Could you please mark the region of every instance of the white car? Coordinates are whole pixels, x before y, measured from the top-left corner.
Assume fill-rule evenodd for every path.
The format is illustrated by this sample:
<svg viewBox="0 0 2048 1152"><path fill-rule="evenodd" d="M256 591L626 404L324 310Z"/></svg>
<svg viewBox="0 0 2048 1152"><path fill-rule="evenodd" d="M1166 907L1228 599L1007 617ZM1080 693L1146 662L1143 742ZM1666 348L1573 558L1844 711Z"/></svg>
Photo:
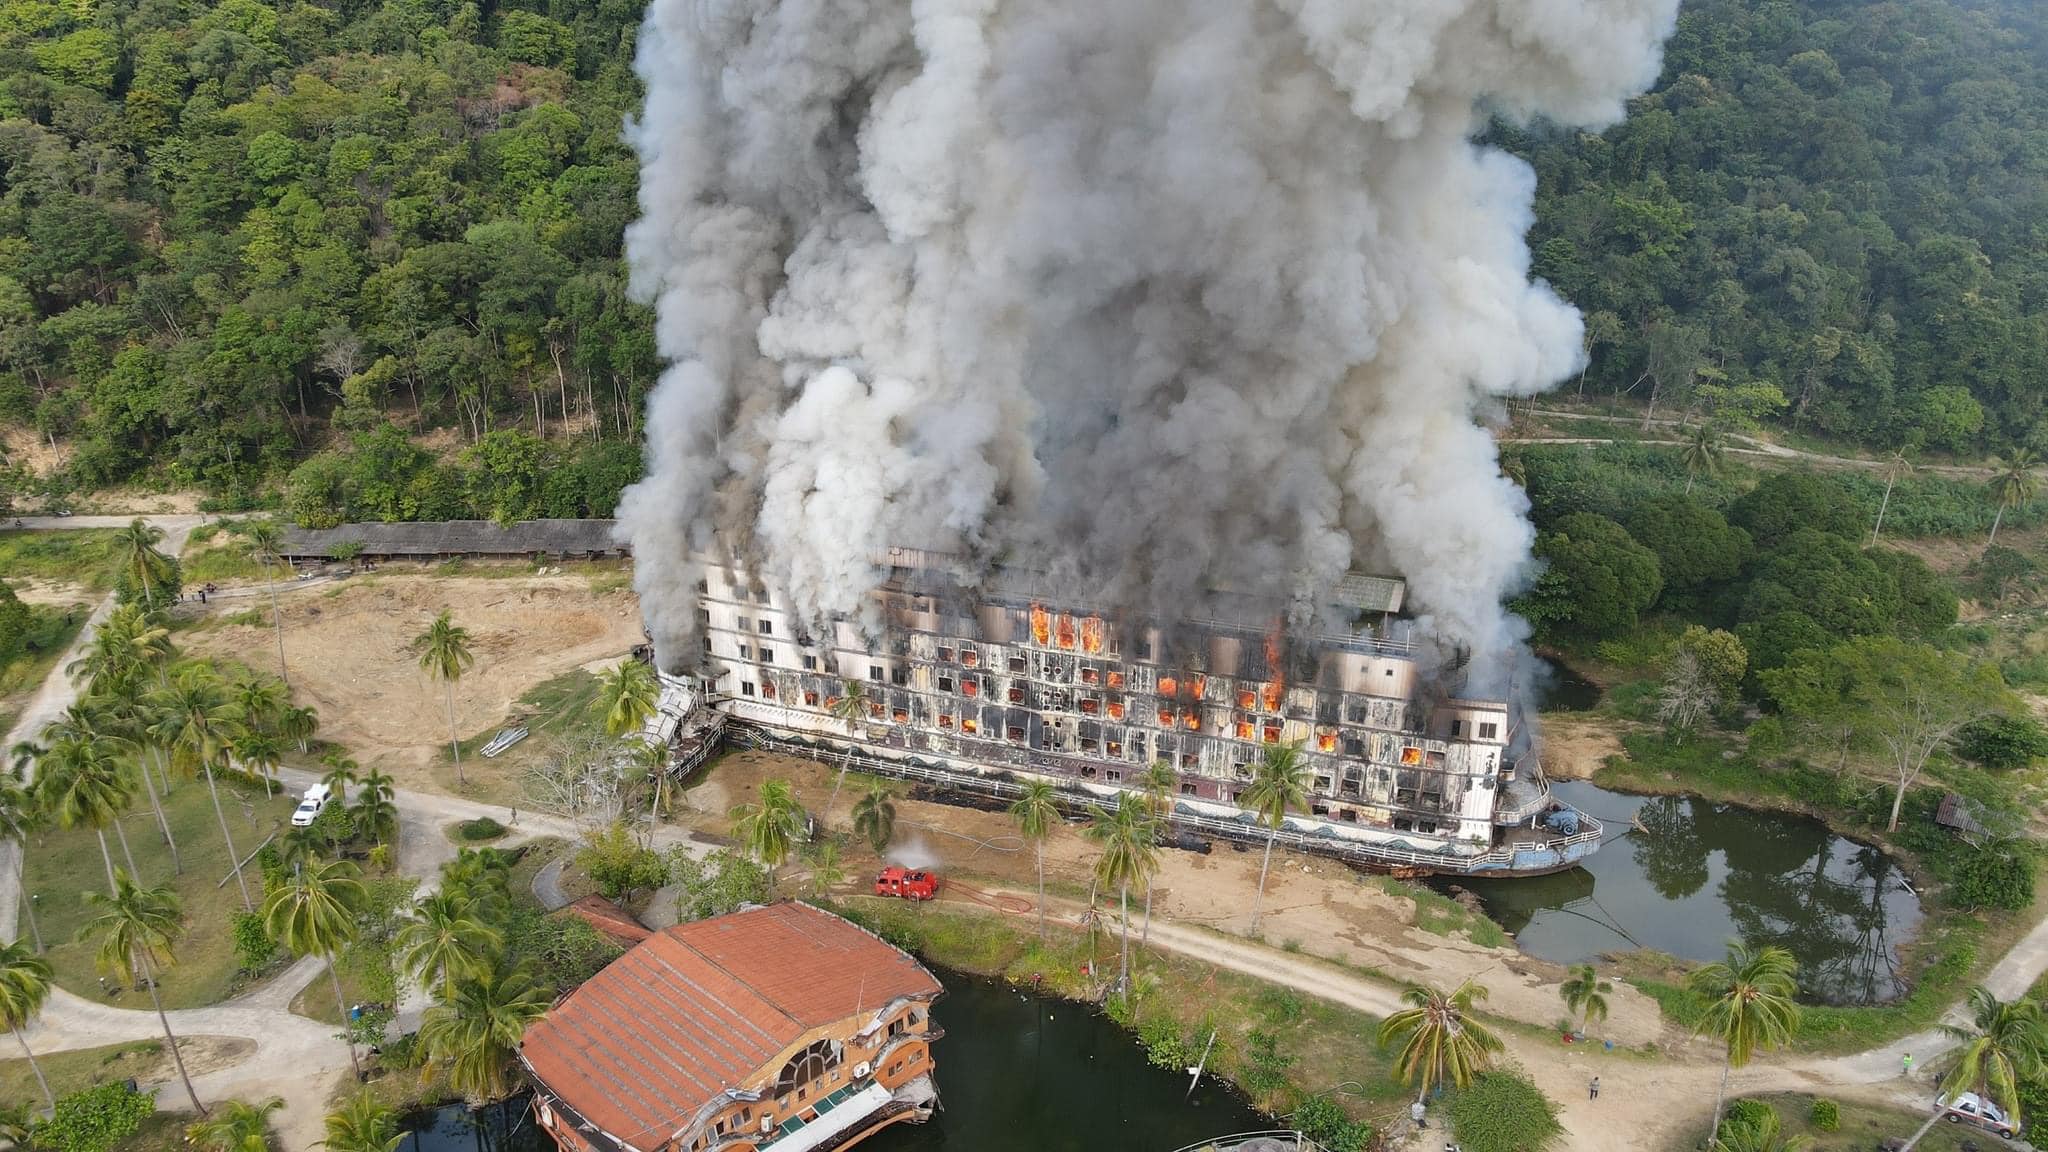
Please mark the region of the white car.
<svg viewBox="0 0 2048 1152"><path fill-rule="evenodd" d="M309 827L331 800L331 790L326 783L318 783L309 787L304 794L300 803L293 813L290 822L293 827Z"/></svg>
<svg viewBox="0 0 2048 1152"><path fill-rule="evenodd" d="M1969 1123L1993 1132L2006 1139L2014 1138L2021 1130L2019 1124L2011 1120L1997 1105L1975 1093L1959 1093L1953 1100L1945 1096L1937 1099L1937 1109L1949 1123Z"/></svg>

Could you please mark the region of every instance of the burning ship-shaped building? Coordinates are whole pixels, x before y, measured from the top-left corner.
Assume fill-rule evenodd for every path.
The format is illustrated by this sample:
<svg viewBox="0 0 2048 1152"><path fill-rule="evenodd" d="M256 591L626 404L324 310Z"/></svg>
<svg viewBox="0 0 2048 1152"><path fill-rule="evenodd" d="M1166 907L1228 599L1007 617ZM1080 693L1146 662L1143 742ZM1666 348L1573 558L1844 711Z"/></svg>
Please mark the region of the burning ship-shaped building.
<svg viewBox="0 0 2048 1152"><path fill-rule="evenodd" d="M666 727L685 736L680 765L691 766L719 739L847 758L867 769L997 799L1015 794L1023 777L1050 778L1078 805L1139 788L1147 767L1162 762L1174 771L1175 825L1199 835L1261 841L1268 830L1239 804L1267 747L1293 744L1313 777L1308 810L1289 813L1278 839L1288 846L1407 873L1538 874L1572 866L1599 847L1601 826L1551 795L1510 701L1462 698L1441 688L1456 675L1423 676L1399 580L1354 575L1332 597L1351 626L1292 633L1247 598L1217 597L1210 618L1137 624L1061 598L1028 574L1010 571L971 589L954 578L944 556L894 549L860 620L841 620L822 636L804 632L785 597L729 563L706 561L698 605L702 650L685 675L664 674Z"/></svg>

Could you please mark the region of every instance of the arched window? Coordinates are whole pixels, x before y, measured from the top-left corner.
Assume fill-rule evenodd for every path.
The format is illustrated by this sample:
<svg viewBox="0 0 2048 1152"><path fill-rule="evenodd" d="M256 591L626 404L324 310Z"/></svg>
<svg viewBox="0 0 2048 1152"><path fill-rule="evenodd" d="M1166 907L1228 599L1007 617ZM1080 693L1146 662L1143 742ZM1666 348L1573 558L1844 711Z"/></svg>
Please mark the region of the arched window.
<svg viewBox="0 0 2048 1152"><path fill-rule="evenodd" d="M841 1056L839 1043L829 1039L821 1039L799 1051L785 1064L778 1075L775 1092L779 1097L822 1077L839 1064Z"/></svg>

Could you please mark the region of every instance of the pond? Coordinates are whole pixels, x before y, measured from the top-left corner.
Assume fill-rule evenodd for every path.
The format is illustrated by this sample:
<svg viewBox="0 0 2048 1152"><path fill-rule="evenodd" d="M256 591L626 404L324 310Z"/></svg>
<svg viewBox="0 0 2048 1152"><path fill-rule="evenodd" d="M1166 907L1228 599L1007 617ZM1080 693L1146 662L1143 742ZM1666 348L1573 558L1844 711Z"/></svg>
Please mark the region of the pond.
<svg viewBox="0 0 2048 1152"><path fill-rule="evenodd" d="M1680 796L1642 797L1614 793L1584 782L1557 782L1554 793L1605 822L1610 838L1582 867L1545 877L1491 880L1439 879L1438 888L1464 887L1479 897L1487 913L1513 934L1523 952L1560 963L1578 963L1612 952L1646 947L1698 962L1721 959L1731 938L1786 947L1799 961L1803 997L1817 1002L1856 1004L1884 1002L1905 992L1896 950L1913 936L1922 918L1920 903L1897 864L1878 849L1835 834L1814 819Z"/></svg>
<svg viewBox="0 0 2048 1152"><path fill-rule="evenodd" d="M1589 712L1597 707L1604 694L1603 689L1568 665L1553 659L1539 658L1537 662L1536 694L1540 711Z"/></svg>
<svg viewBox="0 0 2048 1152"><path fill-rule="evenodd" d="M861 1152L1089 1152L1111 1148L1126 1152L1170 1152L1215 1136L1267 1128L1273 1124L1222 1083L1208 1077L1190 1095L1188 1075L1151 1067L1134 1037L1088 1005L1035 996L996 981L934 967L947 992L933 1012L945 1035L934 1048L942 1111L928 1124L891 1127L860 1143ZM554 1152L552 1142L537 1130L521 1096L473 1115L459 1103L411 1114L404 1125L411 1130L395 1152Z"/></svg>

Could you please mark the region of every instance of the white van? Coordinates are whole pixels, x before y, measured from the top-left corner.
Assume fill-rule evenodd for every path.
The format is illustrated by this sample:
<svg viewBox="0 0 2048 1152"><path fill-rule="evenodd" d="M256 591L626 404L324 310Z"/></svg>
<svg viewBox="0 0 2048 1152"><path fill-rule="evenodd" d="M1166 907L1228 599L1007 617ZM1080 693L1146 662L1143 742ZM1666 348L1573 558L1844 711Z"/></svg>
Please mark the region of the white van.
<svg viewBox="0 0 2048 1152"><path fill-rule="evenodd" d="M1951 1100L1945 1096L1938 1099L1937 1108L1949 1123L1969 1123L1996 1133L2007 1139L2015 1138L2021 1127L2012 1121L1995 1103L1970 1092L1963 1092Z"/></svg>
<svg viewBox="0 0 2048 1152"><path fill-rule="evenodd" d="M309 827L329 802L331 797L331 789L326 783L316 783L308 788L304 794L300 803L292 815L290 822L293 827Z"/></svg>

